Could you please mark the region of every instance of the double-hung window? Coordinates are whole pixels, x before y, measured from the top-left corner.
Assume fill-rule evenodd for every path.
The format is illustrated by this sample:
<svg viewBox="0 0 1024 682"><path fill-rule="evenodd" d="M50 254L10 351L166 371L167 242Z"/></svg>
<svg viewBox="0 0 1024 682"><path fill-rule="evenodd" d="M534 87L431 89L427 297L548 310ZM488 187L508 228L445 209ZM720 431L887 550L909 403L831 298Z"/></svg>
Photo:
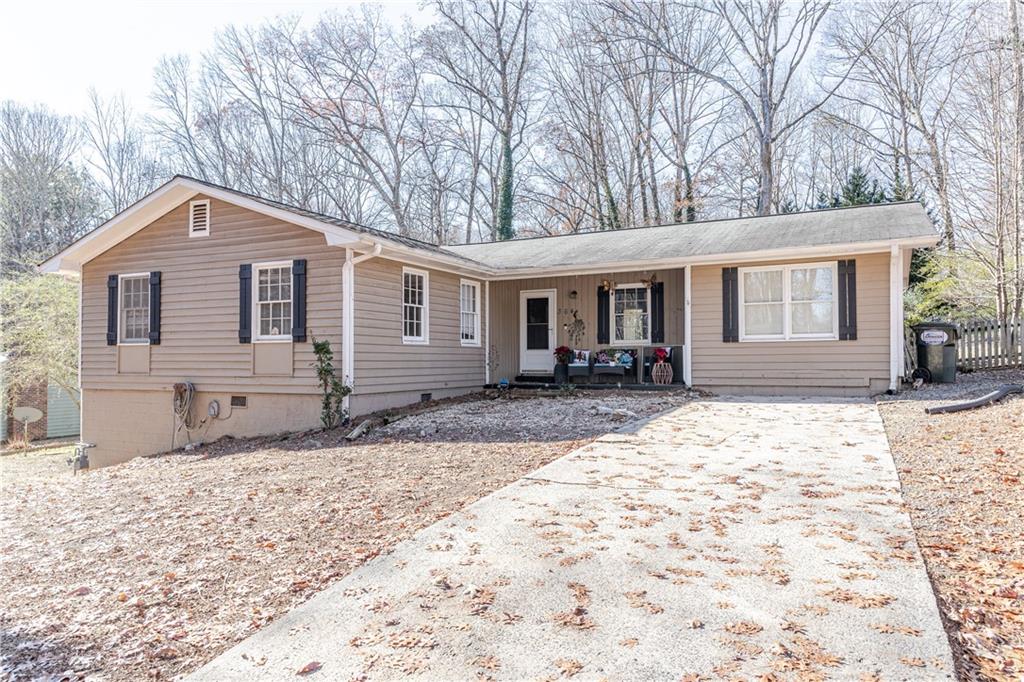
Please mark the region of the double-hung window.
<svg viewBox="0 0 1024 682"><path fill-rule="evenodd" d="M150 328L150 291L149 287L150 273L119 276L120 297L119 325L120 323L119 338L121 343L130 344L148 343Z"/></svg>
<svg viewBox="0 0 1024 682"><path fill-rule="evenodd" d="M461 344L465 346L480 346L480 283L466 280L461 280L460 285L460 334Z"/></svg>
<svg viewBox="0 0 1024 682"><path fill-rule="evenodd" d="M837 263L831 262L740 269L740 340L838 339L838 313L836 299Z"/></svg>
<svg viewBox="0 0 1024 682"><path fill-rule="evenodd" d="M612 297L614 332L614 342L623 342L646 343L650 340L649 291L643 284L617 285Z"/></svg>
<svg viewBox="0 0 1024 682"><path fill-rule="evenodd" d="M256 341L278 341L291 339L292 315L292 267L290 262L278 263L253 264L253 279L255 291L255 304L254 309Z"/></svg>
<svg viewBox="0 0 1024 682"><path fill-rule="evenodd" d="M403 268L402 338L404 343L428 343L429 310L428 306L429 298L429 278L427 272L408 268Z"/></svg>

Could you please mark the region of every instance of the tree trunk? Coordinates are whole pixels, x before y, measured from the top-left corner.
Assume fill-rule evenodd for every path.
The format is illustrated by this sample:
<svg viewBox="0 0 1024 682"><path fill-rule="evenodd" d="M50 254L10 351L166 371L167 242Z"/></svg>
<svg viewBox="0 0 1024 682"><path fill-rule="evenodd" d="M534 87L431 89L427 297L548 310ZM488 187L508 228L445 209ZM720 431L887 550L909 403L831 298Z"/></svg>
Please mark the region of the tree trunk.
<svg viewBox="0 0 1024 682"><path fill-rule="evenodd" d="M673 222L678 223L683 222L683 210L684 206L683 201L683 176L682 167L677 166L675 180L673 184L673 207L672 218Z"/></svg>
<svg viewBox="0 0 1024 682"><path fill-rule="evenodd" d="M474 220L479 164L478 160L474 159L473 164L470 181L465 238L465 243L470 243L472 240L472 228Z"/></svg>
<svg viewBox="0 0 1024 682"><path fill-rule="evenodd" d="M1024 219L1024 167L1024 46L1021 35L1018 8L1018 0L1008 0L1012 47L1014 106L1013 159L1013 172L1010 180L1012 184L1012 206L1009 235L1014 245L1015 274L1013 283L1014 297L1013 305L1014 313L1013 317L1020 321L1024 299L1024 235L1021 230Z"/></svg>
<svg viewBox="0 0 1024 682"><path fill-rule="evenodd" d="M652 134L649 127L645 142L648 165L648 176L650 179L651 201L653 209L653 217L656 224L661 223L660 202L658 191L657 177L653 151L651 141Z"/></svg>
<svg viewBox="0 0 1024 682"><path fill-rule="evenodd" d="M502 154L502 160L501 177L499 189L499 202L497 231L499 240L512 239L514 235L513 228L513 169L511 139L511 131L506 129L501 132Z"/></svg>
<svg viewBox="0 0 1024 682"><path fill-rule="evenodd" d="M771 202L774 190L774 170L772 162L772 144L769 135L765 134L761 139L759 158L759 179L757 205L757 216L769 215L771 211Z"/></svg>
<svg viewBox="0 0 1024 682"><path fill-rule="evenodd" d="M636 157L636 162L641 202L642 225L650 225L650 218L647 193L647 183L644 168L643 157L638 139L634 149Z"/></svg>
<svg viewBox="0 0 1024 682"><path fill-rule="evenodd" d="M683 163L683 169L685 180L685 192L686 222L696 222L697 216L695 201L694 183L688 163Z"/></svg>

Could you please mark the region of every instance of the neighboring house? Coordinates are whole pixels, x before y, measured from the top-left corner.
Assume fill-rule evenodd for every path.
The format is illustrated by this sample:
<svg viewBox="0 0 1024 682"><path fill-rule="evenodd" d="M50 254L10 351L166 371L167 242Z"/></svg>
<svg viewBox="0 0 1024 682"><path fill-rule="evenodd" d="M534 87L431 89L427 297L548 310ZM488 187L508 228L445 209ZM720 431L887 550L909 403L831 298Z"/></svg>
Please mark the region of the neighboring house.
<svg viewBox="0 0 1024 682"><path fill-rule="evenodd" d="M0 442L22 437L24 433L24 426L13 418L13 410L17 407L30 407L38 409L42 414L42 418L28 425L28 437L30 441L52 438L67 438L78 435L80 431L80 414L77 404L71 396L55 384L40 383L21 393L15 398L8 394L0 371Z"/></svg>
<svg viewBox="0 0 1024 682"><path fill-rule="evenodd" d="M320 406L311 340L330 339L341 375L354 387L347 406L353 416L417 401L459 395L505 378L552 373L554 347L568 343L568 326L578 318L585 324L579 347L587 349L673 347L680 381L717 392L866 395L896 388L903 371L902 298L913 248L933 246L938 238L922 206L913 202L444 247L437 246L178 176L39 266L45 272L81 272L83 440L97 444L90 457L95 467L186 443L172 412L172 385L186 380L195 386L193 439L254 435L318 426ZM216 419L207 415L212 399L221 407Z"/></svg>

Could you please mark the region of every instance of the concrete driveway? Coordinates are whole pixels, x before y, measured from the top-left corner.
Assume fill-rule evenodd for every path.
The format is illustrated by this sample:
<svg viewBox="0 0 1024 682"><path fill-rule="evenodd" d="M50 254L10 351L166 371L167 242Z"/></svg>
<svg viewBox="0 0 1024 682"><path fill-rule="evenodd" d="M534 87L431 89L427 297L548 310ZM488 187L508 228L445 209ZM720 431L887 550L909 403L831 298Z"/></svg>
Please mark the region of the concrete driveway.
<svg viewBox="0 0 1024 682"><path fill-rule="evenodd" d="M877 409L869 402L756 398L696 402L582 448L427 529L389 555L374 560L199 670L195 679L283 679L316 661L321 667L310 677L328 679L421 677L427 679L614 678L692 680L768 675L765 679L945 679L954 676L949 647L907 514L902 507L897 476Z"/></svg>

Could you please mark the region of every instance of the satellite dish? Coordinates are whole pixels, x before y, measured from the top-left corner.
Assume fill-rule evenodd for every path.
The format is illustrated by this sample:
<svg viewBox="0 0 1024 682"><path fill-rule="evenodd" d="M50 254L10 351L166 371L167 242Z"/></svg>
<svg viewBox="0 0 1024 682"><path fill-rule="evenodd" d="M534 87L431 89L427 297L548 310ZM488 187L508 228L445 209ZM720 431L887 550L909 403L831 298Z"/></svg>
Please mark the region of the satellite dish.
<svg viewBox="0 0 1024 682"><path fill-rule="evenodd" d="M42 419L43 415L42 411L33 407L23 406L25 407L15 407L12 412L14 419L26 425Z"/></svg>

